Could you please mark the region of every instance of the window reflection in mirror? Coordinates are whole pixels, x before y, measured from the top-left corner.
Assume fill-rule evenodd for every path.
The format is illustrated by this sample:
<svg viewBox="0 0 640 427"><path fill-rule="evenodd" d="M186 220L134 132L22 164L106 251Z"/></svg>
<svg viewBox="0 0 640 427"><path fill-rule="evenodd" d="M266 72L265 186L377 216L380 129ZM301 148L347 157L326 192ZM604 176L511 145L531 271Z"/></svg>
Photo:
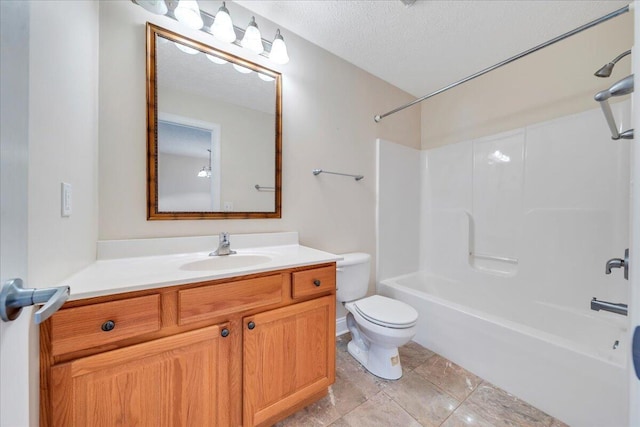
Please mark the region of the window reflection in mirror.
<svg viewBox="0 0 640 427"><path fill-rule="evenodd" d="M148 24L147 40L148 108L149 131L148 136L149 196L148 211L150 219L240 218L280 218L281 140L281 78L280 74L158 27Z"/></svg>

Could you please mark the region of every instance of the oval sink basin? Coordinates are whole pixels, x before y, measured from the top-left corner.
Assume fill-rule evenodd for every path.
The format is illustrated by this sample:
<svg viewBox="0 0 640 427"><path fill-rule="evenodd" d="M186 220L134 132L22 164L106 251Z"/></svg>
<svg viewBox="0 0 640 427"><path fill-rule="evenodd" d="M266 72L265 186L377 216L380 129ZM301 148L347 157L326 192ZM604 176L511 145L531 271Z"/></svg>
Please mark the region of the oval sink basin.
<svg viewBox="0 0 640 427"><path fill-rule="evenodd" d="M271 257L262 255L240 254L232 254L234 255L212 257L205 259L184 264L180 268L181 270L194 271L221 270L250 267L271 261Z"/></svg>

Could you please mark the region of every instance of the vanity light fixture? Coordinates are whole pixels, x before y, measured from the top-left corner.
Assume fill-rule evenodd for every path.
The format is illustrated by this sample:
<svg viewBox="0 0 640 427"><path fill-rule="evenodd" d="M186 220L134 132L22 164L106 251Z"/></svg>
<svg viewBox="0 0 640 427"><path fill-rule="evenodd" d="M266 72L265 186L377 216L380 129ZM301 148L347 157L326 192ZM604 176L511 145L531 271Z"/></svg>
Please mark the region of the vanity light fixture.
<svg viewBox="0 0 640 427"><path fill-rule="evenodd" d="M211 150L207 149L209 155L209 159L208 168L207 166L203 166L201 170L198 172L197 176L203 178L211 178L212 174L211 165Z"/></svg>
<svg viewBox="0 0 640 427"><path fill-rule="evenodd" d="M167 16L180 22L193 29L198 29L214 36L217 40L228 43L232 43L271 60L275 64L283 65L289 62L289 58L286 45L279 28L276 32L275 38L271 41L261 38L261 33L253 16L246 29L234 26L229 11L226 7L226 2L223 1L215 16L199 9L197 0L179 0L175 9L170 10L176 0L131 0L132 3L136 4L153 13Z"/></svg>
<svg viewBox="0 0 640 427"><path fill-rule="evenodd" d="M228 10L224 1L215 16L214 21L211 27L211 31L214 36L218 39L224 42L231 43L236 40L236 36L231 18Z"/></svg>
<svg viewBox="0 0 640 427"><path fill-rule="evenodd" d="M198 54L200 51L196 49L192 48L177 42L174 42L175 46L183 52L188 54L193 55Z"/></svg>
<svg viewBox="0 0 640 427"><path fill-rule="evenodd" d="M234 69L239 72L243 74L247 74L252 72L252 70L250 69L237 64L232 64Z"/></svg>
<svg viewBox="0 0 640 427"><path fill-rule="evenodd" d="M258 71L258 77L262 80L266 82L273 82L275 79L272 77L266 74L260 73Z"/></svg>
<svg viewBox="0 0 640 427"><path fill-rule="evenodd" d="M214 55L206 54L204 55L212 62L221 65L228 63L228 61Z"/></svg>
<svg viewBox="0 0 640 427"><path fill-rule="evenodd" d="M155 14L164 15L168 12L167 6L164 0L137 0L138 4L145 9Z"/></svg>
<svg viewBox="0 0 640 427"><path fill-rule="evenodd" d="M177 20L182 23L193 29L201 29L204 24L200 12L197 1L195 0L179 0L178 4L175 10L174 9L174 14Z"/></svg>
<svg viewBox="0 0 640 427"><path fill-rule="evenodd" d="M269 57L274 63L279 64L285 64L289 62L289 58L286 45L282 36L280 33L280 29L277 29L275 37L270 52Z"/></svg>
<svg viewBox="0 0 640 427"><path fill-rule="evenodd" d="M264 50L262 42L262 38L254 17L252 17L250 22L247 27L243 38L241 42L242 47L246 48L251 51L257 54L261 54Z"/></svg>

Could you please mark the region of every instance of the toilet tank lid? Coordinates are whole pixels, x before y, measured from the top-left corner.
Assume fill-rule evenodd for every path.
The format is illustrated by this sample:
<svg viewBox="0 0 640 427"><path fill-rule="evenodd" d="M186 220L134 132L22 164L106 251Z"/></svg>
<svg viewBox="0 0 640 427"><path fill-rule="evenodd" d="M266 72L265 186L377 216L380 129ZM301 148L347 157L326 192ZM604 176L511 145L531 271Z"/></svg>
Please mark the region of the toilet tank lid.
<svg viewBox="0 0 640 427"><path fill-rule="evenodd" d="M343 260L337 262L337 267L341 267L369 262L371 257L370 254L365 253L361 253L352 253L340 254L339 256L343 257Z"/></svg>

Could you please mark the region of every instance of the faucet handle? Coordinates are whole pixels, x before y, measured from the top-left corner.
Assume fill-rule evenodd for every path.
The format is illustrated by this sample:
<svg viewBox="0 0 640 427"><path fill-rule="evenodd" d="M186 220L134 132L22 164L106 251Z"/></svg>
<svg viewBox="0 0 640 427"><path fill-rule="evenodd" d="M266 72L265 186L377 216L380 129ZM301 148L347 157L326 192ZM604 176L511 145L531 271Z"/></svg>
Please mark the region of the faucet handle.
<svg viewBox="0 0 640 427"><path fill-rule="evenodd" d="M219 235L219 240L221 243L225 243L229 242L229 233L227 232L221 232Z"/></svg>

